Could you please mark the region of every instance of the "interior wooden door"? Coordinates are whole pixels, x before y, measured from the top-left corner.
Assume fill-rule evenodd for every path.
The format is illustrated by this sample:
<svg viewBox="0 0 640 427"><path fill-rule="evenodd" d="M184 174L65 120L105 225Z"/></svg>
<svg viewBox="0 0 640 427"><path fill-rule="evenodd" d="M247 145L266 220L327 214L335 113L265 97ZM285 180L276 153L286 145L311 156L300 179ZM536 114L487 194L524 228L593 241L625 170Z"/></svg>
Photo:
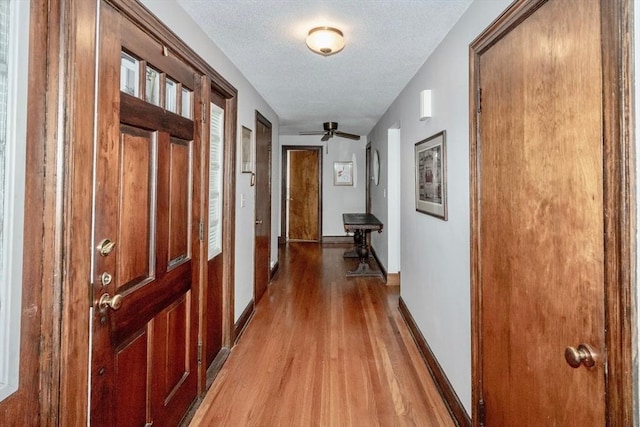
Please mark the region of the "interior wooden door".
<svg viewBox="0 0 640 427"><path fill-rule="evenodd" d="M91 387L91 424L127 426L158 425L176 425L197 395L197 325L198 231L199 191L198 173L200 137L195 107L200 101L200 76L173 55L163 54L163 47L104 2L100 5L99 72L95 192L94 201L93 290L94 294Z"/></svg>
<svg viewBox="0 0 640 427"><path fill-rule="evenodd" d="M478 405L476 422L489 426L575 426L579 425L604 426L606 419L605 389L607 349L605 342L605 275L603 105L600 4L598 0L549 0L531 8L518 25L507 28L481 51L475 63L479 84L477 112L478 132L473 163L473 263L477 361L475 367Z"/></svg>
<svg viewBox="0 0 640 427"><path fill-rule="evenodd" d="M289 150L289 190L288 219L289 223L288 232L288 240L317 242L320 238L319 231L319 194L320 186L319 171L320 151L315 150Z"/></svg>
<svg viewBox="0 0 640 427"><path fill-rule="evenodd" d="M271 132L272 128L270 122L260 114L256 112L255 163L255 238L254 261L254 301L256 305L268 287L270 273L271 218Z"/></svg>

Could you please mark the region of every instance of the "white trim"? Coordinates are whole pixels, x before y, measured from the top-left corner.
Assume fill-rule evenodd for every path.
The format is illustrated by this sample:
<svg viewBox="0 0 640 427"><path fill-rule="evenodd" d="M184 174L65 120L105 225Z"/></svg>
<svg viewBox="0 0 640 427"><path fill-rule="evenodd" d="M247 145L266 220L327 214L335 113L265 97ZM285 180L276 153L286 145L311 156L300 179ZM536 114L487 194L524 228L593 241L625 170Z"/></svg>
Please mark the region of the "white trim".
<svg viewBox="0 0 640 427"><path fill-rule="evenodd" d="M28 81L26 77L28 68L29 22L29 1L11 0L10 9L10 34L8 54L7 142L5 157L4 246L2 263L5 279L0 281L0 401L17 391L19 379L20 341L20 324L22 308L22 275L25 179L26 145L27 91Z"/></svg>

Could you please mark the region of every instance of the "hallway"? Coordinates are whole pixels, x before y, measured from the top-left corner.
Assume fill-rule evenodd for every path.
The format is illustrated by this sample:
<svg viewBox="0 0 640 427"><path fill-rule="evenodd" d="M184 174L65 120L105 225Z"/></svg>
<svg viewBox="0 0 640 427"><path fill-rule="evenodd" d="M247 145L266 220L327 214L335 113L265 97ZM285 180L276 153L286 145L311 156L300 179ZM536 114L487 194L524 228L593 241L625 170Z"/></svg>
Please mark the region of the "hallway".
<svg viewBox="0 0 640 427"><path fill-rule="evenodd" d="M192 426L451 426L452 421L407 328L398 310L398 287L386 287L380 279L347 279L344 272L355 267L356 260L345 260L342 256L346 246L298 243L280 247L280 269L258 306L255 315L224 365L191 422Z"/></svg>

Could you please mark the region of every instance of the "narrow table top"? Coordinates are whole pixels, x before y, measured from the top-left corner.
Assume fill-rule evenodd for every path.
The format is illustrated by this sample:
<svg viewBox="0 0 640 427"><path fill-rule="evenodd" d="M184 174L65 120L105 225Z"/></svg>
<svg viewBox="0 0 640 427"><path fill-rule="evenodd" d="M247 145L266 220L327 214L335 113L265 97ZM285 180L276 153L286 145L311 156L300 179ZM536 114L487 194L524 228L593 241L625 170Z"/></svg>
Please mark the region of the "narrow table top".
<svg viewBox="0 0 640 427"><path fill-rule="evenodd" d="M343 220L345 231L364 230L376 230L381 232L383 228L383 224L372 214L368 213L343 213Z"/></svg>

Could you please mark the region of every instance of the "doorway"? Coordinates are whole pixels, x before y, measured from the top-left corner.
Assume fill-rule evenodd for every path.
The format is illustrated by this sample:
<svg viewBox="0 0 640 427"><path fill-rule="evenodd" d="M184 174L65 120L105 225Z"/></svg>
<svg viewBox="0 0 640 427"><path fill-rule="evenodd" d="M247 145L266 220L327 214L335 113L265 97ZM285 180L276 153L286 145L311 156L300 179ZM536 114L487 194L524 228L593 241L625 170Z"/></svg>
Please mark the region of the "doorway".
<svg viewBox="0 0 640 427"><path fill-rule="evenodd" d="M322 188L322 147L314 146L282 146L282 163L285 167L285 171L282 176L282 219L281 223L285 241L297 241L320 242L322 234L322 200L321 196Z"/></svg>
<svg viewBox="0 0 640 427"><path fill-rule="evenodd" d="M629 16L625 1L573 0L517 2L472 44L472 139L471 152L472 284L473 418L476 425L632 425L630 315L624 307L629 305L631 261L628 249L634 232L630 227L628 168L628 138L624 113L629 107L628 82L619 79L627 69Z"/></svg>

